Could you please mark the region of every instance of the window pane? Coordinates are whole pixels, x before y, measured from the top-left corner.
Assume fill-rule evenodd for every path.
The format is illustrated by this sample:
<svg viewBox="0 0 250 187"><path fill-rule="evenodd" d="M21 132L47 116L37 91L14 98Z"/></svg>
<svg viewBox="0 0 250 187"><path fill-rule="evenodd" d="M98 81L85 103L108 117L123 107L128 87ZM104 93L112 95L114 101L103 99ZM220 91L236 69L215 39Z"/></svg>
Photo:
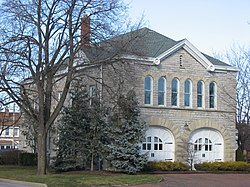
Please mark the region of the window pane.
<svg viewBox="0 0 250 187"><path fill-rule="evenodd" d="M208 145L205 145L205 151L208 151Z"/></svg>
<svg viewBox="0 0 250 187"><path fill-rule="evenodd" d="M5 131L5 135L7 135L8 137L9 133L9 129L7 128Z"/></svg>
<svg viewBox="0 0 250 187"><path fill-rule="evenodd" d="M144 103L147 104L151 104L151 91L145 91L145 99Z"/></svg>
<svg viewBox="0 0 250 187"><path fill-rule="evenodd" d="M191 81L187 80L185 82L185 93L190 93L190 82Z"/></svg>
<svg viewBox="0 0 250 187"><path fill-rule="evenodd" d="M190 106L190 95L189 94L185 94L185 102L184 100L185 104L184 102L185 106Z"/></svg>
<svg viewBox="0 0 250 187"><path fill-rule="evenodd" d="M198 95L197 98L197 107L202 107L202 95Z"/></svg>
<svg viewBox="0 0 250 187"><path fill-rule="evenodd" d="M172 106L177 106L178 102L178 83L177 79L173 79L172 82L171 86L172 84L171 102Z"/></svg>
<svg viewBox="0 0 250 187"><path fill-rule="evenodd" d="M172 106L177 106L177 93L172 93L172 101L171 102Z"/></svg>
<svg viewBox="0 0 250 187"><path fill-rule="evenodd" d="M191 90L191 84L189 80L186 80L184 84L184 106L190 106L190 102Z"/></svg>
<svg viewBox="0 0 250 187"><path fill-rule="evenodd" d="M215 107L214 102L214 96L210 96L209 99L209 106L210 108L214 108Z"/></svg>
<svg viewBox="0 0 250 187"><path fill-rule="evenodd" d="M151 150L151 144L147 144L147 150Z"/></svg>
<svg viewBox="0 0 250 187"><path fill-rule="evenodd" d="M158 150L158 144L154 144L154 150Z"/></svg>
<svg viewBox="0 0 250 187"><path fill-rule="evenodd" d="M142 150L146 150L146 143L143 143L142 146Z"/></svg>
<svg viewBox="0 0 250 187"><path fill-rule="evenodd" d="M203 86L202 82L200 81L198 81L197 86L197 92L198 94L202 94Z"/></svg>
<svg viewBox="0 0 250 187"><path fill-rule="evenodd" d="M162 144L159 144L159 150L163 150L163 148Z"/></svg>
<svg viewBox="0 0 250 187"><path fill-rule="evenodd" d="M165 90L165 81L163 77L161 77L158 82L158 91L160 91L164 92Z"/></svg>
<svg viewBox="0 0 250 187"><path fill-rule="evenodd" d="M145 79L144 84L144 103L147 104L151 104L151 97L152 87L151 89L152 85L152 81L151 77L147 76Z"/></svg>
<svg viewBox="0 0 250 187"><path fill-rule="evenodd" d="M197 151L197 144L194 145L194 150Z"/></svg>
<svg viewBox="0 0 250 187"><path fill-rule="evenodd" d="M165 79L162 77L161 77L158 82L158 105L164 105L165 103Z"/></svg>
<svg viewBox="0 0 250 187"><path fill-rule="evenodd" d="M165 96L164 92L158 92L158 105L164 105L164 94Z"/></svg>
<svg viewBox="0 0 250 187"><path fill-rule="evenodd" d="M203 105L203 85L202 81L198 81L197 86L197 107L202 107Z"/></svg>
<svg viewBox="0 0 250 187"><path fill-rule="evenodd" d="M147 142L151 142L151 137L147 137Z"/></svg>
<svg viewBox="0 0 250 187"><path fill-rule="evenodd" d="M158 137L154 137L154 142L158 142Z"/></svg>

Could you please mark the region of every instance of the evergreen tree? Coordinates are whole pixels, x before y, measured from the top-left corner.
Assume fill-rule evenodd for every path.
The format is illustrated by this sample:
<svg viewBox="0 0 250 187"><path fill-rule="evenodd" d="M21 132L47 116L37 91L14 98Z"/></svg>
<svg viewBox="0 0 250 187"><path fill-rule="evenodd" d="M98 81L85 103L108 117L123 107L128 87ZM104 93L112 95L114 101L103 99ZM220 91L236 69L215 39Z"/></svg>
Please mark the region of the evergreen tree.
<svg viewBox="0 0 250 187"><path fill-rule="evenodd" d="M59 128L58 152L57 153L56 167L61 170L64 170L80 168L89 168L94 169L94 163L95 159L101 160L104 150L105 133L101 133L105 130L105 121L106 116L102 107L98 99L99 98L89 98L89 97L85 89L82 89L77 87L72 94L72 105L65 108L63 114ZM90 103L90 99L91 99L91 106Z"/></svg>
<svg viewBox="0 0 250 187"><path fill-rule="evenodd" d="M129 91L126 96L122 95L121 94L117 100L117 104L109 120L111 132L110 143L108 146L110 150L108 157L107 157L110 161L112 165L118 169L121 169L131 174L135 173L143 168L147 161L147 155L142 155L140 149L140 144L144 140L145 136L146 125L144 121L140 117L140 111L136 97L135 91Z"/></svg>

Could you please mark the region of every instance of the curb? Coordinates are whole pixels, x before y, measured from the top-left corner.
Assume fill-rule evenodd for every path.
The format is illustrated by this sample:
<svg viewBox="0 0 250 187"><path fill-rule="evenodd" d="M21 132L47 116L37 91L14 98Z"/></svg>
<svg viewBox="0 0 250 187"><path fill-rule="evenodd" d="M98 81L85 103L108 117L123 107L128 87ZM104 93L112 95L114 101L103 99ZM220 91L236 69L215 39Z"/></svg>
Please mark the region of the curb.
<svg viewBox="0 0 250 187"><path fill-rule="evenodd" d="M47 187L47 185L45 184L37 183L29 182L19 181L7 179L4 179L0 178L0 182L10 183L13 184L17 184L24 185L28 187Z"/></svg>

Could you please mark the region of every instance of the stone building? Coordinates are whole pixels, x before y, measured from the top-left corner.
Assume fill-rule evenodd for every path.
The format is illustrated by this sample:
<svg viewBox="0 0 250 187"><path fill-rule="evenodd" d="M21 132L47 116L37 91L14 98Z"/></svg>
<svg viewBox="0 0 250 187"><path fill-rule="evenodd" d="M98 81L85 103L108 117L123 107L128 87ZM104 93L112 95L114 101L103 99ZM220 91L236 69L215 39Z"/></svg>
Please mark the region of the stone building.
<svg viewBox="0 0 250 187"><path fill-rule="evenodd" d="M88 39L86 45L76 59L76 64L86 63L88 66L78 70L77 74L82 75L80 79L86 85L89 90L91 95L98 90L100 94L101 99L111 104L112 97L121 90L126 91L131 89L135 90L140 104L141 112L143 118L149 126L145 139L141 146L142 152L148 154L150 161L162 160L171 161L186 161L193 158L195 162L234 161L235 157L237 133L235 123L235 115L236 77L237 69L219 60L202 53L186 39L175 41L167 37L147 28L143 28L138 30L122 35L106 41L94 47L90 45ZM56 90L60 98L60 86Z"/></svg>
<svg viewBox="0 0 250 187"><path fill-rule="evenodd" d="M114 44L109 51L109 56L116 56L117 60L113 63L91 68L102 84L88 81L90 91L96 86L98 90L101 90L102 97L107 100L110 95L107 88L116 87L122 82L123 89L127 90L134 89L139 100L142 116L149 126L146 135L145 141L142 145L142 152L149 154L149 160L187 161L191 157L196 162L232 161L235 160L235 151L237 148L237 133L235 123L235 115L236 75L237 69L219 60L202 53L186 39L178 41L175 41L147 28L144 28L121 36L114 39L120 44ZM93 54L89 50L85 50L85 54L90 63L94 59ZM105 56L102 52L97 56L100 61ZM120 46L126 46L124 50L119 50L119 55L116 54Z"/></svg>

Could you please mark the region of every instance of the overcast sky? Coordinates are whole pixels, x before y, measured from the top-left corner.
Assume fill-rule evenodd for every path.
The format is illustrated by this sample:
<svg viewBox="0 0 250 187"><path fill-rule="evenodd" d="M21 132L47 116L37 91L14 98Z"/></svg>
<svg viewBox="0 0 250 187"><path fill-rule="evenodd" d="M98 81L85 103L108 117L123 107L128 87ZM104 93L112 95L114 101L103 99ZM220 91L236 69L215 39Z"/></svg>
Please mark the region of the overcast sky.
<svg viewBox="0 0 250 187"><path fill-rule="evenodd" d="M211 55L214 53L222 53L229 49L234 43L246 46L250 46L250 0L125 0L126 4L130 2L130 9L129 13L133 20L137 20L143 14L145 15L145 19L149 28L175 40L187 39L196 47L201 51Z"/></svg>

